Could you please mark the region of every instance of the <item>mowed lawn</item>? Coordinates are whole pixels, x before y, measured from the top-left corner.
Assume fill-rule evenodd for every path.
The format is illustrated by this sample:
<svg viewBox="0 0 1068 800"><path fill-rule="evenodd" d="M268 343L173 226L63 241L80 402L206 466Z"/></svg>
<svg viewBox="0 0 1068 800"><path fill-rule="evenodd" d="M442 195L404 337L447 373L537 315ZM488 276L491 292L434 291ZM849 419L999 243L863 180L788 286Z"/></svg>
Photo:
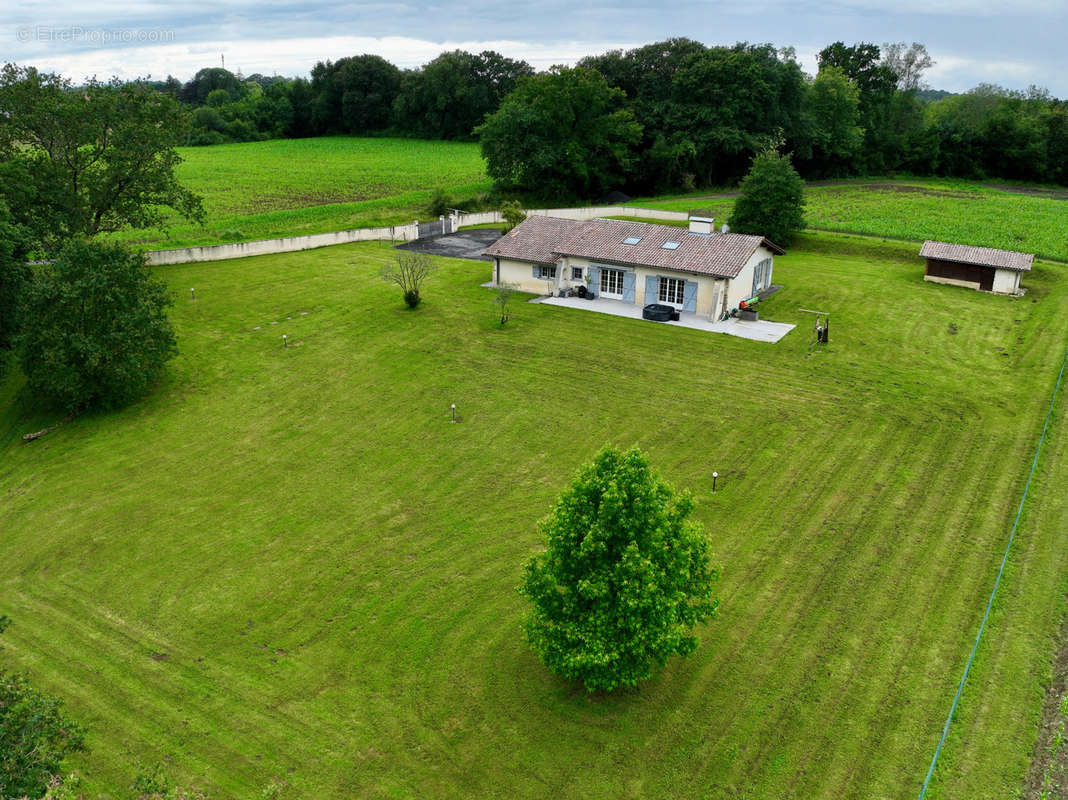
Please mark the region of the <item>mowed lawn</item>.
<svg viewBox="0 0 1068 800"><path fill-rule="evenodd" d="M435 187L445 189L456 202L470 199L491 189L477 144L398 138L321 137L313 138L178 148L183 161L175 172L184 186L203 197L207 218L203 226L188 223L177 215L169 216L167 232L152 229L122 232L118 238L154 249L288 236L408 222L415 218L427 219L425 208Z"/></svg>
<svg viewBox="0 0 1068 800"><path fill-rule="evenodd" d="M272 778L286 780L294 797L429 798L903 798L918 791L966 660L1004 548L1068 336L1068 289L1063 266L1038 262L1021 300L926 284L912 247L823 235L807 237L776 263L775 280L786 287L761 308L764 317L799 325L776 346L582 311L519 303L507 328L494 325L487 264L442 260L417 312L404 311L398 292L376 277L391 250L368 244L159 270L179 298L172 312L182 351L156 395L121 413L80 419L30 445L17 437L55 421L16 399L17 375L0 392L0 611L15 620L4 636L3 662L25 668L90 728L91 753L76 760L94 796L127 787L136 762L165 761L172 776L222 797L257 797ZM534 526L577 467L605 443L645 448L670 482L693 490L721 572L721 616L700 628L700 648L634 691L592 696L547 674L521 637L520 567L541 545ZM1018 796L1027 772L1065 590L1068 475L1063 397L991 623L942 762L933 797L974 799ZM811 320L799 307L832 311L830 348L810 357Z"/></svg>

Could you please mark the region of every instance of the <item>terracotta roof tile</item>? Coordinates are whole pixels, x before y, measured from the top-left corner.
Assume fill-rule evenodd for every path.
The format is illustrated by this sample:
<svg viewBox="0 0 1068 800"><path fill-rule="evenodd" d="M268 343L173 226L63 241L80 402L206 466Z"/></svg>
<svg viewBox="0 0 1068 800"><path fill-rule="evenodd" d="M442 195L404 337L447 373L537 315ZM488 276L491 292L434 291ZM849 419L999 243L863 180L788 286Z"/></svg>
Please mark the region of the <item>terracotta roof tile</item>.
<svg viewBox="0 0 1068 800"><path fill-rule="evenodd" d="M919 256L939 260L1001 268L1019 271L1026 271L1032 268L1034 255L1012 251L932 241L924 241Z"/></svg>
<svg viewBox="0 0 1068 800"><path fill-rule="evenodd" d="M732 278L736 276L761 244L779 255L783 250L761 236L723 233L693 234L681 227L638 222L598 219L582 222L537 216L529 218L485 251L488 255L549 264L561 254L617 263ZM663 247L668 242L678 243L678 247L671 249ZM635 244L624 244L627 238L641 239Z"/></svg>
<svg viewBox="0 0 1068 800"><path fill-rule="evenodd" d="M583 222L544 216L532 216L511 230L485 250L483 254L532 262L550 264L555 262L557 258L553 249L576 228Z"/></svg>

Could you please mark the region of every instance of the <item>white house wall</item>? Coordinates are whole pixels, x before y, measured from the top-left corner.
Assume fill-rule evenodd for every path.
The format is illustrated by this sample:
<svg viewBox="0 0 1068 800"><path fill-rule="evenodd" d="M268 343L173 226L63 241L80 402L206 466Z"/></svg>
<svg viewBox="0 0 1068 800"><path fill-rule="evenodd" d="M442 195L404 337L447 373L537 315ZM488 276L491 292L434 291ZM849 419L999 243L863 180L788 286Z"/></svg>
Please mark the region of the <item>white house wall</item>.
<svg viewBox="0 0 1068 800"><path fill-rule="evenodd" d="M493 283L505 283L514 285L521 291L539 295L547 295L550 284L548 281L533 277L533 263L501 258L497 260L499 264L499 275L495 274L493 278Z"/></svg>
<svg viewBox="0 0 1068 800"><path fill-rule="evenodd" d="M756 265L766 259L773 259L773 253L763 246L759 246L736 277L730 281L730 287L728 293L727 311L739 307L740 302L752 296L753 281ZM772 276L769 276L769 284L772 279L775 266L772 266Z"/></svg>
<svg viewBox="0 0 1068 800"><path fill-rule="evenodd" d="M658 302L658 298L645 297L646 278L650 276L680 278L697 283L696 314L705 317L713 316L718 318L721 313L738 307L740 301L751 296L755 265L764 259L774 257L768 249L759 247L736 278L730 279L645 267L621 267L635 273L635 304L640 306ZM586 284L585 278L589 273L590 260L576 257L567 257L557 264L557 279L552 284L545 280L533 277L533 263L501 258L497 259L493 281L512 284L522 291L540 295ZM581 267L584 280L572 280L572 267Z"/></svg>

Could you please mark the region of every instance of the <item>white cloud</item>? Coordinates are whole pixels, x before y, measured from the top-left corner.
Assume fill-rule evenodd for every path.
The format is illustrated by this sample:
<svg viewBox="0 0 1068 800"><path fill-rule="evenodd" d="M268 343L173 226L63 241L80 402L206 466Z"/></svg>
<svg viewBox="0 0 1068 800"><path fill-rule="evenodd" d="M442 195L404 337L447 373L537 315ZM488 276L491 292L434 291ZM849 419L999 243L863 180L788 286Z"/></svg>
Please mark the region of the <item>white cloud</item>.
<svg viewBox="0 0 1068 800"><path fill-rule="evenodd" d="M979 59L967 57L939 55L935 64L924 75L924 81L933 87L959 92L966 91L981 83L992 83L1012 88L1025 86L1032 83L1042 86L1047 84L1049 75L1034 63L1010 60Z"/></svg>

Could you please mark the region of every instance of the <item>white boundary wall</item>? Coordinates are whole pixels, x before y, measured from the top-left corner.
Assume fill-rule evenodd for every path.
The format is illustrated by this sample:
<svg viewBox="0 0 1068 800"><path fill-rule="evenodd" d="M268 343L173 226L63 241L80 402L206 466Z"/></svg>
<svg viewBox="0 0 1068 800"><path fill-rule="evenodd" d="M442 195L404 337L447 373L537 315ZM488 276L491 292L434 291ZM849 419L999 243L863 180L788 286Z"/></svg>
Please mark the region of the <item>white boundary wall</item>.
<svg viewBox="0 0 1068 800"><path fill-rule="evenodd" d="M417 223L406 225L378 228L365 228L293 237L232 243L197 247L151 251L146 252L148 264L161 265L221 260L278 253L291 252L360 241L406 241L417 238Z"/></svg>
<svg viewBox="0 0 1068 800"><path fill-rule="evenodd" d="M163 250L147 251L146 256L149 264L162 265L221 260L279 253L292 252L360 241L408 241L418 238L418 220L410 224L377 228L363 228L302 236ZM610 216L624 216L658 220L687 221L687 213L623 206L599 206L550 209L530 209L525 212L530 216L548 216L578 220L585 220ZM455 232L459 227L504 222L499 211L451 215L444 226Z"/></svg>

